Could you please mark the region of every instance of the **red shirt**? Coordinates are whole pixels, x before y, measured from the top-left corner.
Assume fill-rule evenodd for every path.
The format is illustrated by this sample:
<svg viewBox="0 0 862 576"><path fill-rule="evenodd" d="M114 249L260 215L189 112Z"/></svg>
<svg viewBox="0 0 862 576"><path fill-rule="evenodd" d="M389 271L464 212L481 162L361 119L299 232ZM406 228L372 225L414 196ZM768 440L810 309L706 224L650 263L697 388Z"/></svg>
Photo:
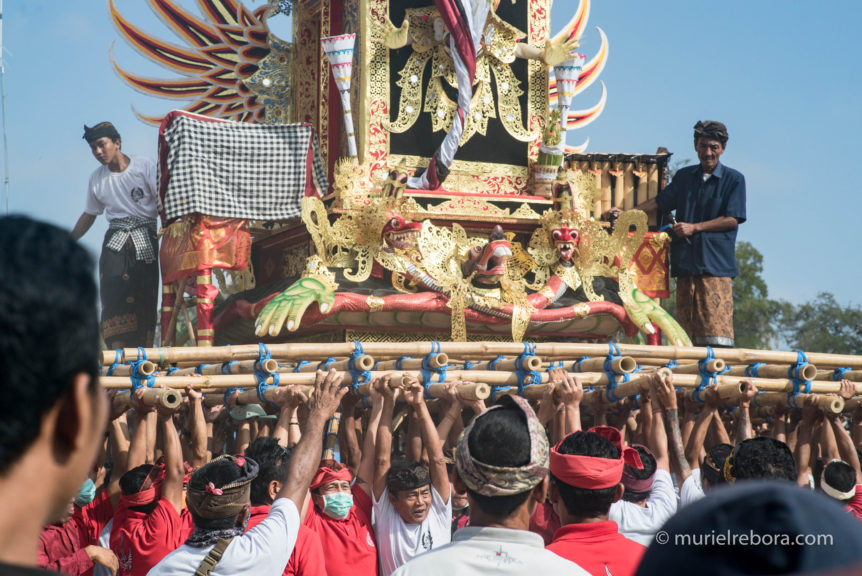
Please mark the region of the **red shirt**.
<svg viewBox="0 0 862 576"><path fill-rule="evenodd" d="M152 513L148 514L130 509L126 503L125 499L122 495L115 515L110 538L110 546L119 559L119 567L118 576L146 576L147 572L167 555L185 542L190 532L171 502L164 498L160 499Z"/></svg>
<svg viewBox="0 0 862 576"><path fill-rule="evenodd" d="M565 525L555 533L553 542L545 548L563 557L572 561L594 576L605 576L610 573L614 576L633 576L645 551L646 547L621 535L618 531L617 523L612 521L597 522Z"/></svg>
<svg viewBox="0 0 862 576"><path fill-rule="evenodd" d="M847 501L846 507L848 511L854 515L857 519L862 520L862 484L856 484L856 492L854 496Z"/></svg>
<svg viewBox="0 0 862 576"><path fill-rule="evenodd" d="M321 542L317 534L305 526L300 525L298 533L296 543L284 572L284 576L326 576L325 559ZM261 522L268 516L270 505L251 506L249 520L246 528L246 532Z"/></svg>
<svg viewBox="0 0 862 576"><path fill-rule="evenodd" d="M554 535L561 526L560 520L550 503L546 502L537 506L533 514L530 519L529 526L530 531L542 536L546 547L554 540Z"/></svg>
<svg viewBox="0 0 862 576"><path fill-rule="evenodd" d="M304 525L316 532L326 553L327 562L326 569L327 576L376 576L378 572L378 563L376 543L371 523L372 507L371 499L361 488L354 484L352 488L354 504L345 520L336 520L323 513L311 502L308 507L308 511L304 520Z"/></svg>
<svg viewBox="0 0 862 576"><path fill-rule="evenodd" d="M37 561L40 567L71 575L91 576L94 565L84 549L89 545L98 545L100 533L113 516L113 506L107 490L101 490L93 501L82 508L76 508L72 518L62 525L53 525L45 527L41 535Z"/></svg>

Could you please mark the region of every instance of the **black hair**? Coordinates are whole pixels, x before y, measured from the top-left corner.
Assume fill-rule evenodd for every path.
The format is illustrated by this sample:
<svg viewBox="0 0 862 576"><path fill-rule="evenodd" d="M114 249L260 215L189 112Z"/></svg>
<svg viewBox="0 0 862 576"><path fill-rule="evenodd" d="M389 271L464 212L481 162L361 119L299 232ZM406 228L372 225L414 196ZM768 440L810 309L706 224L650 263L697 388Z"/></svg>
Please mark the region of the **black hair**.
<svg viewBox="0 0 862 576"><path fill-rule="evenodd" d="M587 489L575 487L568 484L551 474L552 479L569 514L579 517L590 518L607 515L614 498L618 485L602 489ZM594 432L578 431L567 436L559 447L559 454L579 455L618 460L620 456L619 449L608 439Z"/></svg>
<svg viewBox="0 0 862 576"><path fill-rule="evenodd" d="M156 474L154 464L142 464L128 471L120 477L119 484L122 494L128 496L135 494L140 492L146 479L150 476L154 481ZM147 514L151 513L155 508L158 502L158 498L151 503L139 506L130 506L129 508L135 511Z"/></svg>
<svg viewBox="0 0 862 576"><path fill-rule="evenodd" d="M42 417L67 395L76 376L83 373L91 378L91 391L97 391L100 350L97 299L93 259L81 245L74 241L69 231L23 216L0 217L0 367L0 387L4 394L0 409L0 474L5 473L27 450L40 433Z"/></svg>
<svg viewBox="0 0 862 576"><path fill-rule="evenodd" d="M431 479L428 470L419 463L414 461L404 460L397 460L392 462L390 468L387 472L386 477L387 487L390 494L395 495L401 491L408 491L427 486L431 484Z"/></svg>
<svg viewBox="0 0 862 576"><path fill-rule="evenodd" d="M826 464L823 471L823 481L836 491L843 492L847 492L853 489L856 484L856 473L852 466L841 460L833 460Z"/></svg>
<svg viewBox="0 0 862 576"><path fill-rule="evenodd" d="M733 446L726 443L719 443L708 450L703 464L700 469L702 478L704 479L712 486L725 483L725 480L722 471L727 458L733 450ZM707 460L713 463L716 469L706 464Z"/></svg>
<svg viewBox="0 0 862 576"><path fill-rule="evenodd" d="M269 485L273 481L285 482L289 462L292 455L292 449L285 448L278 443L277 439L270 437L261 437L256 439L246 448L245 455L258 463L259 469L257 477L252 481L250 489L250 499L252 507L272 504L269 492Z"/></svg>
<svg viewBox="0 0 862 576"><path fill-rule="evenodd" d="M467 440L470 453L475 460L489 465L507 467L519 467L529 464L531 442L526 419L521 409L507 396L501 402L502 408L488 412L477 419ZM468 488L468 494L483 513L498 519L508 518L529 498L530 490L515 495L490 497L478 494Z"/></svg>
<svg viewBox="0 0 862 576"><path fill-rule="evenodd" d="M654 456L641 445L632 446L638 453L642 462L643 468L639 469L626 465L626 469L638 480L643 480L648 478L655 474L657 466ZM627 489L622 496L625 501L636 503L644 501L649 497L650 491L637 492Z"/></svg>
<svg viewBox="0 0 862 576"><path fill-rule="evenodd" d="M747 479L764 478L781 479L795 482L797 478L797 469L792 453L786 444L773 438L761 436L745 440L736 447L730 465L730 474L738 480Z"/></svg>

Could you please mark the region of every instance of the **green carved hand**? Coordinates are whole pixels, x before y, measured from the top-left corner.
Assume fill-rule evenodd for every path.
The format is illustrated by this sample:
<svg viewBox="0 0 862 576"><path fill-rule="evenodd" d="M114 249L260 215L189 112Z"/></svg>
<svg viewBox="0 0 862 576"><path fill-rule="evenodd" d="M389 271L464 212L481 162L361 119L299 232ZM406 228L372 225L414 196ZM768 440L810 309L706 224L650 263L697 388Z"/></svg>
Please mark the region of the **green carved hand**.
<svg viewBox="0 0 862 576"><path fill-rule="evenodd" d="M656 302L638 289L634 288L630 296L626 297L621 294L624 306L630 319L645 333L653 333L652 322L659 326L671 345L680 346L691 346L691 340L684 330L671 315Z"/></svg>
<svg viewBox="0 0 862 576"><path fill-rule="evenodd" d="M259 314L255 326L255 332L257 336L269 335L274 336L278 334L287 320L287 331L294 331L299 328L303 316L309 305L313 302L317 302L321 313L325 313L332 308L335 296L335 291L316 278L301 278L268 303Z"/></svg>

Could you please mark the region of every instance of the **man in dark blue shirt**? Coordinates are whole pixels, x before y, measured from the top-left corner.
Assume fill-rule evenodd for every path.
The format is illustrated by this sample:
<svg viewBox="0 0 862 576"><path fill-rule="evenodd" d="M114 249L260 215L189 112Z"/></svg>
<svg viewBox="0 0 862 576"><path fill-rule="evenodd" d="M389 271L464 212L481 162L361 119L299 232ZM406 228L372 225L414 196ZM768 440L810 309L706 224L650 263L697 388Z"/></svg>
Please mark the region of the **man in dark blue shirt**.
<svg viewBox="0 0 862 576"><path fill-rule="evenodd" d="M738 225L746 221L745 179L741 173L720 163L719 158L723 154L728 137L725 125L715 121L699 121L694 128L694 146L701 164L680 169L669 185L654 198L639 205L637 209L649 212L659 209L661 213L676 212L671 249L671 273L677 280L676 316L679 322L687 331L695 345L706 346L732 347L734 343L733 318L732 280L737 274L735 255L735 244Z"/></svg>

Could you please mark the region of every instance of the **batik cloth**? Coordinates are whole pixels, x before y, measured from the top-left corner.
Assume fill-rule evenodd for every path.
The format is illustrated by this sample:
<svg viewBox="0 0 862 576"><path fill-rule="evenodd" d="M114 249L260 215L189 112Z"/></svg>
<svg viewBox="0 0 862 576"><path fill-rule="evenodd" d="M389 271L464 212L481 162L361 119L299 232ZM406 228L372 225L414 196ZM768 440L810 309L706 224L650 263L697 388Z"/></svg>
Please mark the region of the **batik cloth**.
<svg viewBox="0 0 862 576"><path fill-rule="evenodd" d="M717 346L732 347L734 343L733 314L732 279L728 277L702 276L681 276L677 278L676 317L679 323L689 335L694 346Z"/></svg>

